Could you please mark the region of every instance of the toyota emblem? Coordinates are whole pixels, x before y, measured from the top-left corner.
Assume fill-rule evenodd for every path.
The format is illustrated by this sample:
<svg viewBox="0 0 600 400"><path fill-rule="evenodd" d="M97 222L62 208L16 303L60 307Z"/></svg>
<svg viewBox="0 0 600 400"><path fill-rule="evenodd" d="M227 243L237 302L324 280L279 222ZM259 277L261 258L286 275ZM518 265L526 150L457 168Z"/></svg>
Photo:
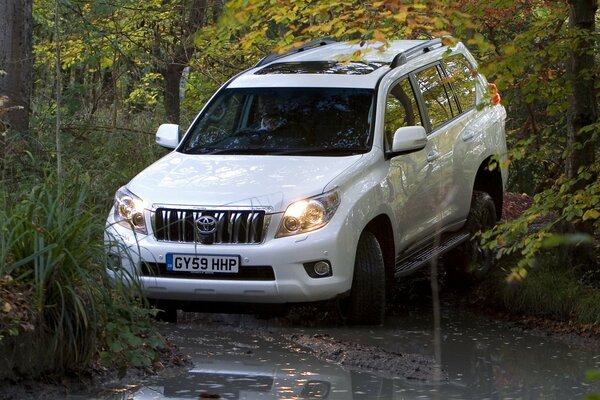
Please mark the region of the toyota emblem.
<svg viewBox="0 0 600 400"><path fill-rule="evenodd" d="M195 222L197 230L200 235L207 235L211 234L215 232L217 228L217 221L214 217L210 216L200 216Z"/></svg>

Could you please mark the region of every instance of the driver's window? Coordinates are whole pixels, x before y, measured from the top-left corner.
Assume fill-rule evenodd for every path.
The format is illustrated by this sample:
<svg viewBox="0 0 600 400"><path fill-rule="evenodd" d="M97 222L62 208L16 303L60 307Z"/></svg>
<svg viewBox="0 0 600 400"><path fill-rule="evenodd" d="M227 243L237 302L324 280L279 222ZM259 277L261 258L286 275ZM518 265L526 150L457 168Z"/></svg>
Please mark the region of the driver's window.
<svg viewBox="0 0 600 400"><path fill-rule="evenodd" d="M199 129L202 134L204 143L210 143L220 140L222 137L230 135L236 130L236 123L243 101L238 94L226 96L220 101L211 105L199 125Z"/></svg>
<svg viewBox="0 0 600 400"><path fill-rule="evenodd" d="M188 140L183 149L184 152L203 147L218 142L224 138L233 134L236 129L236 122L239 118L241 112L244 96L231 92L211 104L197 124L191 128L192 130Z"/></svg>
<svg viewBox="0 0 600 400"><path fill-rule="evenodd" d="M415 96L409 81L407 78L404 78L392 87L387 97L386 104L384 132L386 144L386 148L391 148L394 134L397 129L406 126L422 125L420 116Z"/></svg>

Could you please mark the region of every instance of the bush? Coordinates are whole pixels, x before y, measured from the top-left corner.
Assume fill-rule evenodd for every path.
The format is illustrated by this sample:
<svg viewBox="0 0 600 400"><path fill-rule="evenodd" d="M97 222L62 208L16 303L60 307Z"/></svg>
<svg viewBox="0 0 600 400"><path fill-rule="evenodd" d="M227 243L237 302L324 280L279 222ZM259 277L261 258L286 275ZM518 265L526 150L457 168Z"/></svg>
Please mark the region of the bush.
<svg viewBox="0 0 600 400"><path fill-rule="evenodd" d="M47 372L63 372L67 370L86 368L102 354L103 358L112 357L116 366L147 365L157 356L154 348L161 345L162 341L149 322L149 315L130 288L111 287L105 275L105 258L102 239L103 221L94 216L94 207L89 206L89 186L84 180L61 185L50 175L43 184L34 186L23 200L12 194L3 193L3 206L0 210L0 290L3 299L0 305L0 379L34 376ZM114 343L122 341L123 336L136 338L128 341L129 355L124 359L119 354L121 349Z"/></svg>

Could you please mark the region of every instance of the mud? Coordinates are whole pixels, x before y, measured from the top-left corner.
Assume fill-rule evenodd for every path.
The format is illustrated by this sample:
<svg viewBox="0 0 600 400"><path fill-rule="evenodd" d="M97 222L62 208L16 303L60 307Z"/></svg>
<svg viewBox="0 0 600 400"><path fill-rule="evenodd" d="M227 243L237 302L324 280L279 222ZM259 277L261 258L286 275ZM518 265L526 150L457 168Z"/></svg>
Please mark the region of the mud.
<svg viewBox="0 0 600 400"><path fill-rule="evenodd" d="M437 363L431 358L416 354L391 352L379 347L362 345L357 343L339 340L333 338L327 334L315 334L311 335L297 334L283 335L285 339L299 346L305 351L326 362L332 362L357 371L373 373L386 378L404 378L410 380L429 382L447 381L448 377Z"/></svg>
<svg viewBox="0 0 600 400"><path fill-rule="evenodd" d="M570 339L538 330L531 330L502 321L488 319L453 306L442 305L442 358L439 364L434 361L431 309L410 307L388 316L386 325L378 327L349 327L336 324L323 318L297 313L290 318L261 319L251 315L204 314L180 313L179 324L160 324L159 329L185 356L190 362L180 367L166 361L150 375L140 370L121 379L109 374L101 378L78 383L72 380L26 384L0 388L0 399L76 399L125 400L205 398L242 399L274 398L283 399L312 398L345 399L428 399L541 398L558 400L584 398L587 394L600 391L600 383L586 382L586 371L600 367L600 339L596 335L586 338L569 335Z"/></svg>

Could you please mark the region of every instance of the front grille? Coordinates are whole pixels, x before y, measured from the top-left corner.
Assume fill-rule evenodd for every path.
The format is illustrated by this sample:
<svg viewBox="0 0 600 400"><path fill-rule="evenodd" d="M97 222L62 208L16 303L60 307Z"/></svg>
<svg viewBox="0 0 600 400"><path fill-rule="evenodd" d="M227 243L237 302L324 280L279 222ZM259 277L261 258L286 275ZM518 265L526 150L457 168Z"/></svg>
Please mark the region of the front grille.
<svg viewBox="0 0 600 400"><path fill-rule="evenodd" d="M154 233L157 240L164 241L188 243L219 244L256 244L262 242L266 224L265 210L194 210L159 208L155 210L154 221ZM200 216L209 216L216 219L216 231L208 235L199 232L196 226L196 222Z"/></svg>
<svg viewBox="0 0 600 400"><path fill-rule="evenodd" d="M141 274L142 276L190 279L219 280L235 280L258 281L275 281L275 275L272 266L241 266L238 273L220 273L206 274L186 272L180 272L166 271L166 263L159 263L143 262L141 266Z"/></svg>

